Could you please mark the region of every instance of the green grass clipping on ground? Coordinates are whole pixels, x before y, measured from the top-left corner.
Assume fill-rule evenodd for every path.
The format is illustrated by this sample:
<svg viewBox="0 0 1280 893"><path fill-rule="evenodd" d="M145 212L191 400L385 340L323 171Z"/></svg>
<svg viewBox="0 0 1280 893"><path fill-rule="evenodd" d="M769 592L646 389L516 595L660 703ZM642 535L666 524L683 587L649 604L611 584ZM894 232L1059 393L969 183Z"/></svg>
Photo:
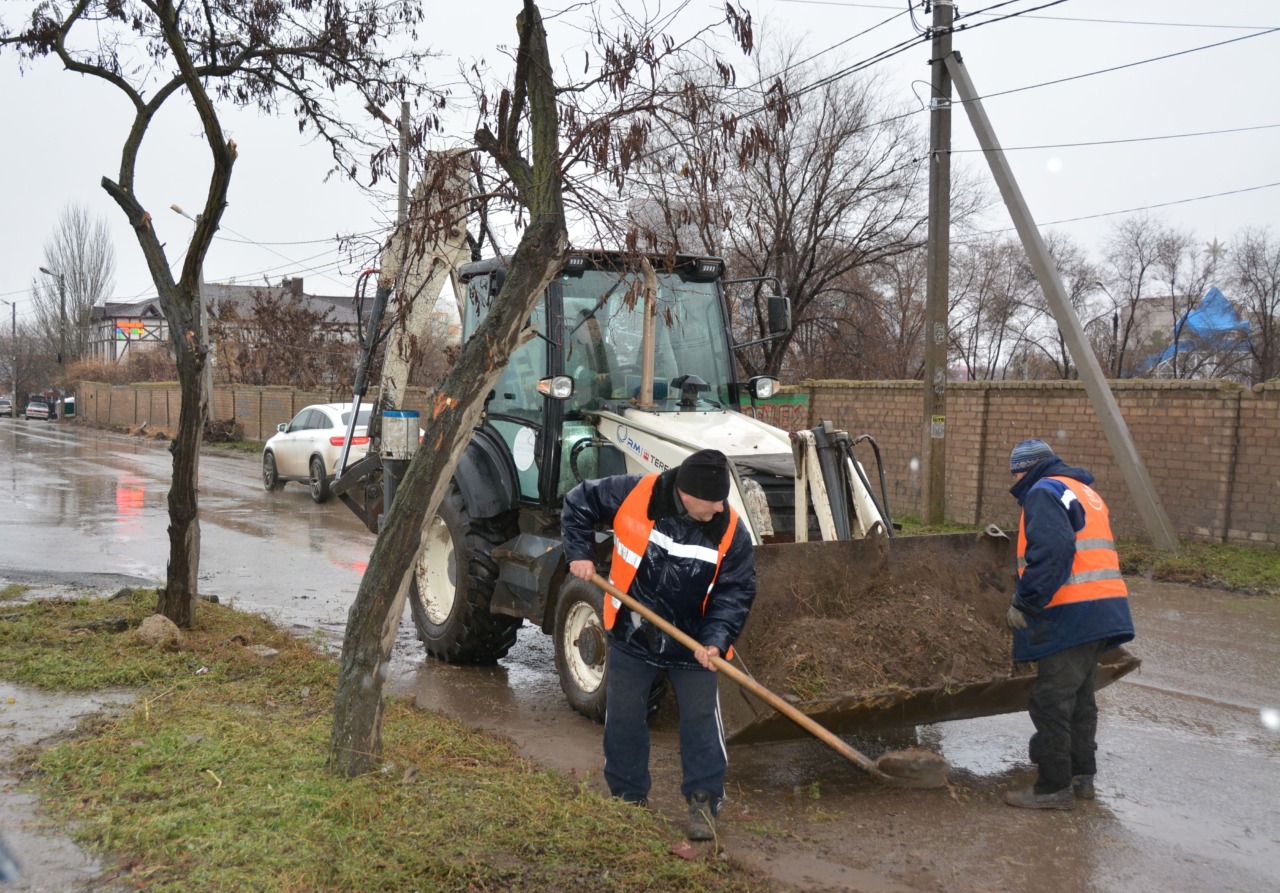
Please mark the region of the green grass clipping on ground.
<svg viewBox="0 0 1280 893"><path fill-rule="evenodd" d="M139 693L133 705L98 716L65 742L24 754L30 782L82 845L105 855L124 884L151 891L531 891L752 891L776 887L709 850L691 861L669 854L684 832L646 811L611 801L557 773L541 771L519 758L505 740L392 700L386 708L383 770L354 780L335 776L326 767L337 666L333 660L257 617L203 601L180 646L164 652L140 643L133 631L156 607L152 590L124 590L114 598L10 602L0 623L0 677L52 689L94 690L124 686ZM280 651L269 664L254 659L245 646L261 644Z"/></svg>

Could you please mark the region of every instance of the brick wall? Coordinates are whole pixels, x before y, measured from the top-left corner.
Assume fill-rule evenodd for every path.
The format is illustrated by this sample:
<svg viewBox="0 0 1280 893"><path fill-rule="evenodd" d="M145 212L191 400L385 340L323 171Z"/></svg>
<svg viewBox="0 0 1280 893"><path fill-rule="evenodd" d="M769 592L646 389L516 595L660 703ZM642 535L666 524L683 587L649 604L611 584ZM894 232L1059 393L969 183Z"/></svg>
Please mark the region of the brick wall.
<svg viewBox="0 0 1280 893"><path fill-rule="evenodd" d="M1111 382L1112 392L1162 504L1180 537L1280 546L1280 381L1249 389L1219 381ZM1048 442L1066 461L1089 468L1097 477L1096 487L1108 502L1117 536L1145 538L1145 528L1084 387L1080 382L998 382L954 384L948 387L946 517L959 523L1015 526L1019 511L1008 490L1012 483L1007 464L1010 448L1021 440L1036 436ZM871 434L880 445L892 507L899 512L918 515L921 485L919 461L924 441L920 382L816 382L794 389L808 392L811 424L827 417L852 435ZM869 448L857 448L865 466L875 461Z"/></svg>
<svg viewBox="0 0 1280 893"><path fill-rule="evenodd" d="M1180 537L1280 546L1280 380L1249 389L1220 381L1111 381L1113 394L1165 509ZM955 522L1013 527L1019 510L1009 493L1008 453L1014 444L1029 437L1042 437L1068 462L1089 468L1097 477L1096 489L1108 500L1117 536L1144 539L1146 530L1083 386L1080 382L995 382L952 384L947 393L946 516ZM854 436L871 434L882 456L892 512L918 515L921 485L919 460L925 436L920 382L811 381L785 390L779 405L756 407L757 416L793 431L829 419ZM126 427L176 428L180 399L176 385L112 386L85 382L77 391L77 415L90 422ZM350 392L300 391L277 387L216 386L214 400L216 418L236 417L246 438L263 441L307 404L349 401ZM430 394L410 388L404 404L429 419ZM879 488L871 445L865 442L855 447L875 487Z"/></svg>

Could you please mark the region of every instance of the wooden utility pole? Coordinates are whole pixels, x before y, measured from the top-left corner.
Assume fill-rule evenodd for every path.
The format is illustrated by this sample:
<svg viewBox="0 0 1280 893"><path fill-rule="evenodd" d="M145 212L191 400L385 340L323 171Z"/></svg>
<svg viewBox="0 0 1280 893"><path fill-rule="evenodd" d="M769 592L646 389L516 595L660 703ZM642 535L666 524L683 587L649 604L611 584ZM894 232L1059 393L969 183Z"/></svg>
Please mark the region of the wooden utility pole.
<svg viewBox="0 0 1280 893"><path fill-rule="evenodd" d="M945 518L946 442L946 395L948 342L951 115L951 79L945 60L951 53L951 34L954 12L953 0L934 0L932 29L931 122L930 130L925 361L921 512L925 524L940 524Z"/></svg>
<svg viewBox="0 0 1280 893"><path fill-rule="evenodd" d="M948 53L940 62L945 62L955 83L966 111L1032 266L1077 367L1078 372L1152 540L1157 547L1175 551L1179 545L1178 538L1133 442L1128 428L1076 314L1069 301L1058 271L1041 237L1001 148L975 88L958 56Z"/></svg>

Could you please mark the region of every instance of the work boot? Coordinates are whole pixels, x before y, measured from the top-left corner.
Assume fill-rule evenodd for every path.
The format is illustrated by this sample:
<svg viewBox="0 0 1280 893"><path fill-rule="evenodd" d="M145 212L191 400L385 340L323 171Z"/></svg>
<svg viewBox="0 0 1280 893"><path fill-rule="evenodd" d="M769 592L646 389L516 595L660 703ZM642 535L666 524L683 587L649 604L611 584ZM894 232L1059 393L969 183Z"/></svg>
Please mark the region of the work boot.
<svg viewBox="0 0 1280 893"><path fill-rule="evenodd" d="M1042 809L1073 810L1075 805L1075 799L1071 787L1047 794L1038 794L1033 787L1022 790L1006 792L1005 801L1009 805L1022 808Z"/></svg>
<svg viewBox="0 0 1280 893"><path fill-rule="evenodd" d="M707 841L715 839L714 819L712 797L708 792L696 791L691 796L689 802L689 825L687 835L691 841Z"/></svg>
<svg viewBox="0 0 1280 893"><path fill-rule="evenodd" d="M1088 800L1094 800L1096 796L1094 781L1094 775L1075 775L1072 779L1072 789L1075 797L1079 799Z"/></svg>

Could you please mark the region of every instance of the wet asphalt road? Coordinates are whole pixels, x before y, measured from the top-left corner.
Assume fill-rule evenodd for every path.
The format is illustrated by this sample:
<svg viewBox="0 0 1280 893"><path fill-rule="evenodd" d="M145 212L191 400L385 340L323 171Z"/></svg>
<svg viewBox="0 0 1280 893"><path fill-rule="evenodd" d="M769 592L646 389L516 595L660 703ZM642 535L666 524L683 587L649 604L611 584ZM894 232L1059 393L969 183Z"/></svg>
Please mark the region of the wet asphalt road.
<svg viewBox="0 0 1280 893"><path fill-rule="evenodd" d="M730 753L730 799L721 822L725 849L804 890L1187 891L1273 891L1280 882L1280 601L1130 580L1143 669L1101 693L1099 800L1070 813L1030 814L1003 806L1002 793L1033 778L1024 756L1031 723L1023 713L918 729L919 743L940 750L955 768L949 791L903 791L874 784L816 741L738 748ZM59 424L0 419L0 487L13 496L0 501L0 578L11 581L49 576L90 588L162 581L167 558L166 499L170 460L165 444ZM301 484L270 494L260 488L257 457L210 453L201 458L202 591L337 645L374 539L341 503L313 505ZM526 627L511 655L493 667L452 667L426 661L406 620L393 663L392 692L510 736L527 756L600 788L599 728L570 711L558 690L548 638ZM667 708L654 719L655 808L675 821L680 816L673 711ZM885 742L853 741L873 755Z"/></svg>

